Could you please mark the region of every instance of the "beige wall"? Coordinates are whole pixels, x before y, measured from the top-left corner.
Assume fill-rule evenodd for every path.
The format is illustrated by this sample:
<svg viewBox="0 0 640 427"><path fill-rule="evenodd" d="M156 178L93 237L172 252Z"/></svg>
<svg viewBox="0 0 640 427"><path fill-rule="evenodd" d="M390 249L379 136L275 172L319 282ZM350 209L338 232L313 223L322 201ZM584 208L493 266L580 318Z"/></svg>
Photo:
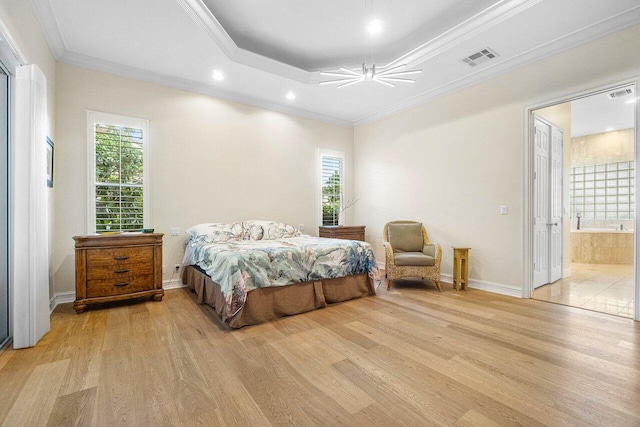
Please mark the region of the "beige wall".
<svg viewBox="0 0 640 427"><path fill-rule="evenodd" d="M135 80L59 63L57 71L58 84L57 113L58 137L56 148L57 163L56 186L57 205L53 263L56 292L74 291L74 257L72 236L86 233L86 109L136 117L150 120L150 143L151 227L164 234L165 280L170 278L173 265L181 262L185 237L184 230L197 223L267 219L280 221L295 225L305 224L307 234L317 234L316 148L321 147L346 152L346 198L352 197L353 129L331 125ZM170 237L170 227L181 227L181 237Z"/></svg>
<svg viewBox="0 0 640 427"><path fill-rule="evenodd" d="M43 72L47 81L47 134L56 143L56 121L55 106L56 84L56 61L47 43L42 30L29 1L23 0L0 0L0 19L4 24L29 64L36 64ZM51 255L52 248L55 208L55 193L56 187L48 189L49 235L49 247ZM50 295L53 295L53 270L51 269ZM53 173L57 172L57 161Z"/></svg>
<svg viewBox="0 0 640 427"><path fill-rule="evenodd" d="M571 225L570 198L570 172L572 157L571 118L571 102L566 102L537 110L534 113L550 122L556 126L563 130L563 196L562 200L563 206L563 277L567 277L571 275L571 237L570 233Z"/></svg>
<svg viewBox="0 0 640 427"><path fill-rule="evenodd" d="M538 104L640 74L640 56L628 54L640 50L640 27L634 27L567 51L384 119L359 127L355 131L354 149L355 193L361 200L355 207L355 223L366 225L368 239L373 245L378 258L383 259L382 229L385 222L396 219L415 219L424 222L432 238L443 246L443 273L450 274L452 263L452 245L470 246L470 278L514 288L521 288L523 279L523 198L524 114L526 106ZM509 214L505 216L499 214L499 205L509 205Z"/></svg>
<svg viewBox="0 0 640 427"><path fill-rule="evenodd" d="M634 129L630 128L609 132L582 136L571 139L571 167L610 163L632 161L634 160Z"/></svg>

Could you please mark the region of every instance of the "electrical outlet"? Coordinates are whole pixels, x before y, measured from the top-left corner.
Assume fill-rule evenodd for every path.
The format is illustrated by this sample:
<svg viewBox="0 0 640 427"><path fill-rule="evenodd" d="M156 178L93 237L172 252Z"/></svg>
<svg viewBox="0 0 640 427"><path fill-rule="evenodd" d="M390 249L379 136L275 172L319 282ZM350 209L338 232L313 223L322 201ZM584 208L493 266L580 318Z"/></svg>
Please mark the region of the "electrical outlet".
<svg viewBox="0 0 640 427"><path fill-rule="evenodd" d="M180 234L180 227L172 227L170 231L171 236L179 236Z"/></svg>
<svg viewBox="0 0 640 427"><path fill-rule="evenodd" d="M180 268L180 264L175 264L174 266L174 270L176 273L179 272Z"/></svg>
<svg viewBox="0 0 640 427"><path fill-rule="evenodd" d="M299 224L299 231L304 231L305 227L304 224Z"/></svg>

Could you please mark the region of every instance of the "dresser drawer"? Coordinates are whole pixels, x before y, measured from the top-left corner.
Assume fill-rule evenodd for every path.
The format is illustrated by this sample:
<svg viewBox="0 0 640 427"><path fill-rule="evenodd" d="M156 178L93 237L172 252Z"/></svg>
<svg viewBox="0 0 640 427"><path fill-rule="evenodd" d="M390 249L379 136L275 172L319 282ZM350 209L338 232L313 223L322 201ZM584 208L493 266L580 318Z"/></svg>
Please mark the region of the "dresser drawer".
<svg viewBox="0 0 640 427"><path fill-rule="evenodd" d="M149 261L150 262L136 263L114 263L93 265L87 272L87 280L106 279L123 279L135 276L149 275L153 273L153 263Z"/></svg>
<svg viewBox="0 0 640 427"><path fill-rule="evenodd" d="M152 263L153 257L153 247L149 246L145 246L141 247L129 247L105 249L91 249L87 250L87 267L90 269L100 265L111 265L119 267L131 264L146 263Z"/></svg>
<svg viewBox="0 0 640 427"><path fill-rule="evenodd" d="M101 297L121 295L150 290L154 289L153 275L149 274L148 275L132 277L125 277L117 279L89 280L87 282L87 297Z"/></svg>

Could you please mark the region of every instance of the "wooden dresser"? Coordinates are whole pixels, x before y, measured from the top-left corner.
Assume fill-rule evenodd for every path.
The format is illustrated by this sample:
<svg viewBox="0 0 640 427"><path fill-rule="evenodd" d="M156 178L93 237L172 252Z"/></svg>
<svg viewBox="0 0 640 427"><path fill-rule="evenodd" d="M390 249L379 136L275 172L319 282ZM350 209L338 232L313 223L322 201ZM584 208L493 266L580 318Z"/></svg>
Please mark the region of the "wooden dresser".
<svg viewBox="0 0 640 427"><path fill-rule="evenodd" d="M153 296L155 300L162 300L164 293L162 286L162 233L122 233L120 234L75 236L76 286L76 296L74 308L78 314L86 310L88 304L114 301L149 296Z"/></svg>
<svg viewBox="0 0 640 427"><path fill-rule="evenodd" d="M319 226L319 237L353 240L365 241L365 226Z"/></svg>

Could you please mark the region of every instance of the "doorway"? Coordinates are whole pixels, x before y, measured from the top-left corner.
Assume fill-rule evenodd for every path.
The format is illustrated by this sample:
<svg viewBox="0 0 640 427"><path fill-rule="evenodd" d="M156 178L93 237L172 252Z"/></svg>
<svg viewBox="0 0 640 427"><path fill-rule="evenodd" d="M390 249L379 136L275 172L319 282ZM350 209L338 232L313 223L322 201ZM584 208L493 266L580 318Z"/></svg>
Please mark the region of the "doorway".
<svg viewBox="0 0 640 427"><path fill-rule="evenodd" d="M564 160L560 162L562 189L559 198L560 218L550 215L547 224L553 224L557 221L565 226L560 238L564 244L559 280L542 283L538 266L534 264L531 286L531 298L627 317L635 317L635 275L636 173L636 103L638 99L634 83L596 92L532 111L535 149L533 149L534 175L538 173L538 152L536 138L545 138L546 127L560 122L564 130ZM537 233L542 229L538 225L538 200L543 194L534 176L533 197L534 216L533 221L533 256L535 264L537 255Z"/></svg>

